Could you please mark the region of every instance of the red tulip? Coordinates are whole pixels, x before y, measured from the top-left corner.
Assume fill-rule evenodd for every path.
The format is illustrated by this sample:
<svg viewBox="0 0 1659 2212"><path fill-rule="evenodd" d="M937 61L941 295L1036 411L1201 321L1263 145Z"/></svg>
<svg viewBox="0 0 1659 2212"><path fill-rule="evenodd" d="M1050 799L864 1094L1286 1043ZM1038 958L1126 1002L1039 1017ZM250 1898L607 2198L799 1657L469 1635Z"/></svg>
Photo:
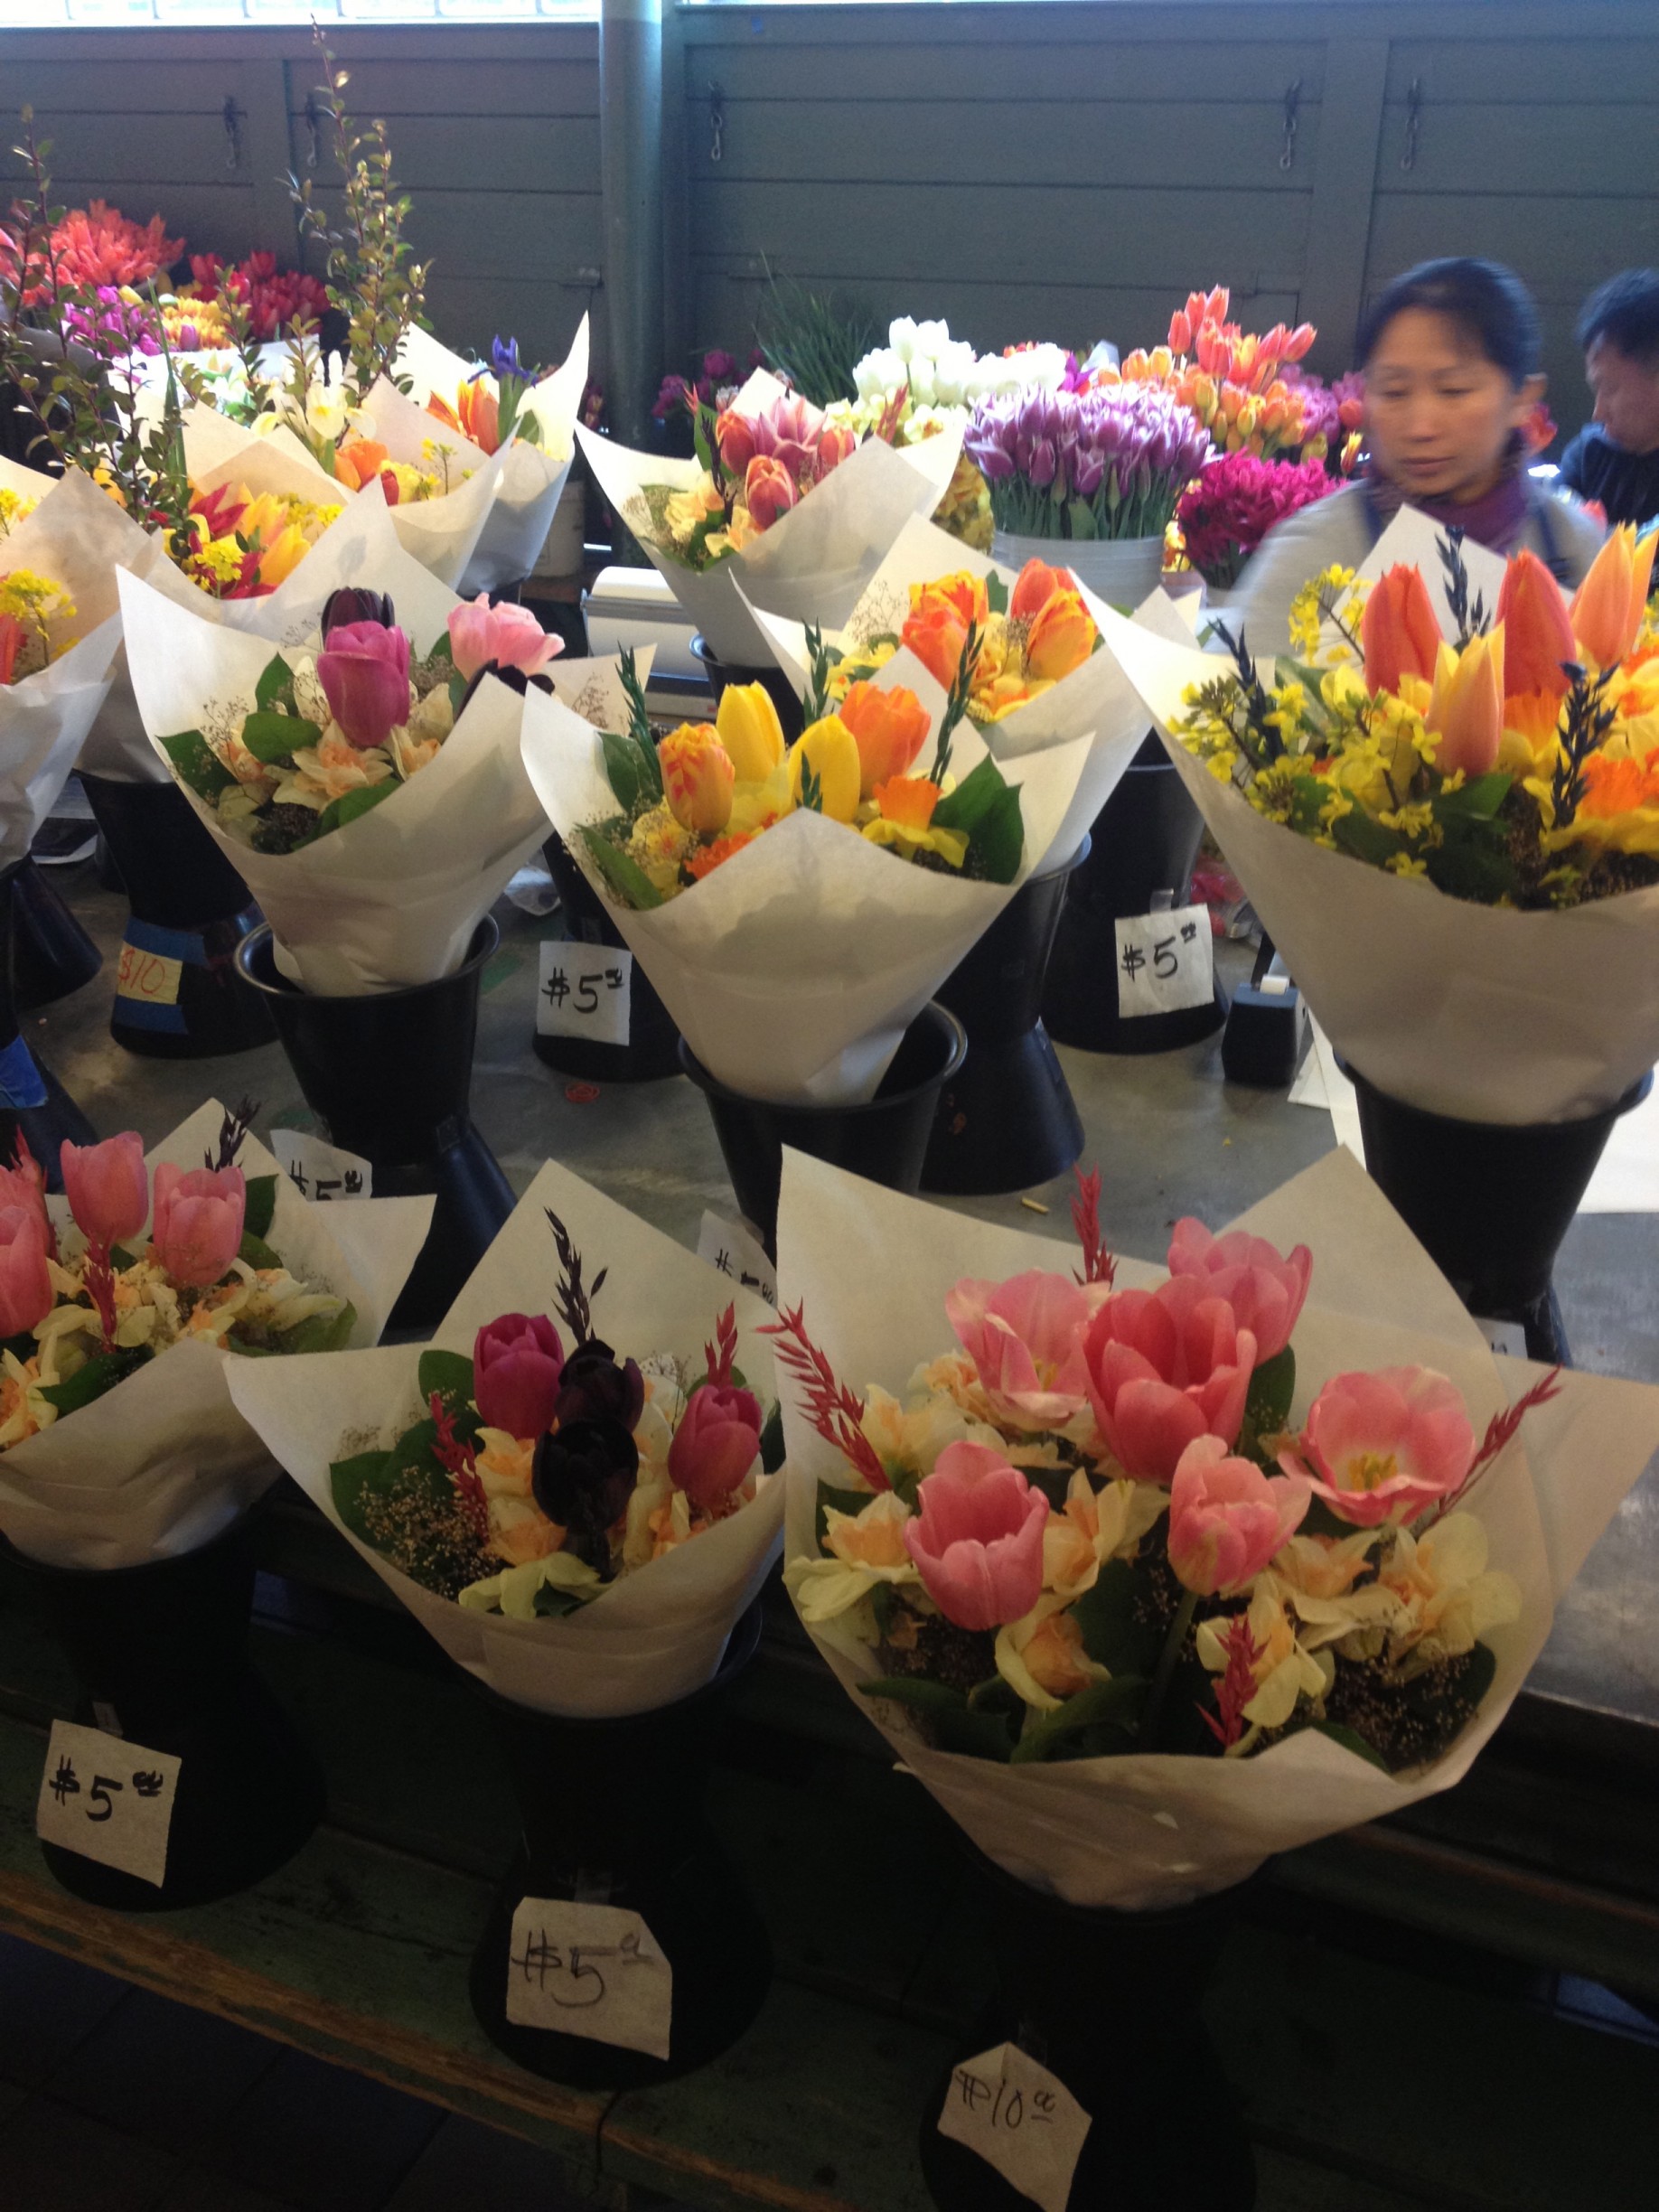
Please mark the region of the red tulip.
<svg viewBox="0 0 1659 2212"><path fill-rule="evenodd" d="M1368 597L1362 622L1365 683L1370 691L1399 691L1401 676L1409 674L1431 681L1435 672L1442 634L1426 584L1417 568L1395 564L1375 583Z"/></svg>
<svg viewBox="0 0 1659 2212"><path fill-rule="evenodd" d="M780 460L757 455L748 464L745 478L744 500L755 528L764 531L798 503L799 492L794 480Z"/></svg>

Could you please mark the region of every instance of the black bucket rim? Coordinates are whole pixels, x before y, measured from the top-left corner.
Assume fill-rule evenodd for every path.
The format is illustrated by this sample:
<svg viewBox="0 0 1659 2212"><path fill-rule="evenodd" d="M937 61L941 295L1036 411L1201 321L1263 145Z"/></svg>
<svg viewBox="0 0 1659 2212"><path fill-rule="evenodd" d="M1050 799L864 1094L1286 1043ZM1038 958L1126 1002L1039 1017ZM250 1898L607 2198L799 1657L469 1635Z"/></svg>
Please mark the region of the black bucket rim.
<svg viewBox="0 0 1659 2212"><path fill-rule="evenodd" d="M1334 1055L1339 1070L1359 1092L1365 1092L1399 1116L1414 1118L1424 1125L1446 1129L1493 1135L1504 1140L1545 1139L1554 1134L1584 1133L1599 1123L1610 1124L1639 1105L1653 1090L1656 1070L1650 1067L1611 1104L1559 1120L1520 1123L1495 1123L1439 1113L1399 1097L1367 1076L1339 1052Z"/></svg>
<svg viewBox="0 0 1659 2212"><path fill-rule="evenodd" d="M893 1112L914 1102L923 1092L943 1085L965 1062L969 1047L968 1035L961 1020L938 1000L930 998L905 1026L900 1044L920 1024L932 1018L932 1026L944 1030L951 1044L942 1068L889 1095L848 1103L828 1101L774 1101L742 1092L715 1077L697 1057L682 1033L677 1043L680 1071L707 1096L717 1096L746 1107L758 1108L772 1115L812 1119L829 1113L853 1119Z"/></svg>
<svg viewBox="0 0 1659 2212"><path fill-rule="evenodd" d="M239 978L250 988L276 1001L345 1005L371 1001L378 1007L412 999L469 978L499 949L501 931L492 914L484 914L476 926L465 961L453 972L421 983L357 994L314 993L283 977L271 961L274 980L253 971L253 961L276 945L275 933L269 922L264 922L240 938L233 957Z"/></svg>
<svg viewBox="0 0 1659 2212"><path fill-rule="evenodd" d="M259 1502L239 1508L230 1522L203 1542L182 1552L162 1555L123 1567L75 1566L35 1558L0 1532L0 1555L5 1558L8 1570L42 1578L84 1578L89 1588L95 1581L102 1589L118 1582L129 1588L207 1559L211 1554L229 1551L248 1533L250 1519Z"/></svg>

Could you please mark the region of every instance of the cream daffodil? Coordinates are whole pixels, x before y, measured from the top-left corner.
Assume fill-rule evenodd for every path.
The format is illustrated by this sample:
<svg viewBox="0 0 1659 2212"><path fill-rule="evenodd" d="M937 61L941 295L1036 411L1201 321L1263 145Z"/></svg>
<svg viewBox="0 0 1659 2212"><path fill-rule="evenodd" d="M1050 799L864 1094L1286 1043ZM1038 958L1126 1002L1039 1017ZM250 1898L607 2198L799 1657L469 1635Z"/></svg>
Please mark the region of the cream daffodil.
<svg viewBox="0 0 1659 2212"><path fill-rule="evenodd" d="M895 1491L879 1492L856 1516L826 1507L823 1543L828 1556L792 1559L785 1567L785 1583L803 1621L810 1626L829 1621L848 1611L878 1585L918 1585L921 1579L905 1545L903 1532L911 1512Z"/></svg>
<svg viewBox="0 0 1659 2212"><path fill-rule="evenodd" d="M1065 1700L1096 1682L1110 1679L1110 1670L1087 1655L1079 1627L1067 1610L1068 1598L1045 1594L1024 1617L998 1630L995 1653L998 1673L1032 1711L1045 1712L1055 1711Z"/></svg>
<svg viewBox="0 0 1659 2212"><path fill-rule="evenodd" d="M1063 1510L1051 1513L1044 1534L1044 1587L1067 1604L1094 1586L1101 1568L1110 1559L1130 1552L1162 1515L1168 1501L1158 1485L1125 1480L1111 1481L1097 1491L1085 1470L1077 1467L1070 1476Z"/></svg>

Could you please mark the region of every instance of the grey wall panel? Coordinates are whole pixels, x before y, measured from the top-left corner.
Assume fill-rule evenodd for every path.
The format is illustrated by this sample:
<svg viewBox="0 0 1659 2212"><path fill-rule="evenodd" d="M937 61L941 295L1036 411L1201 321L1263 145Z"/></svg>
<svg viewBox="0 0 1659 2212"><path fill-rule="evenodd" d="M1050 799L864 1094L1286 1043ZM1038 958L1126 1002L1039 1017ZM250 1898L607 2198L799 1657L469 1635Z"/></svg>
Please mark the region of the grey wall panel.
<svg viewBox="0 0 1659 2212"><path fill-rule="evenodd" d="M712 77L735 98L790 100L815 91L849 101L882 103L966 99L991 102L1087 95L1128 101L1168 100L1204 103L1277 99L1299 77L1306 98L1318 98L1326 25L1294 42L1234 35L1231 18L1209 15L1213 36L1196 47L1176 37L1152 41L1112 34L1111 11L1093 9L1097 35L1085 42L1065 35L1079 11L1045 8L1041 16L1026 14L1024 39L1015 44L987 39L992 19L976 8L971 15L904 10L920 34L904 45L859 40L815 44L833 25L816 14L799 29L777 16L758 16L765 34L746 33L746 14L708 11L688 18L687 89L700 93Z"/></svg>

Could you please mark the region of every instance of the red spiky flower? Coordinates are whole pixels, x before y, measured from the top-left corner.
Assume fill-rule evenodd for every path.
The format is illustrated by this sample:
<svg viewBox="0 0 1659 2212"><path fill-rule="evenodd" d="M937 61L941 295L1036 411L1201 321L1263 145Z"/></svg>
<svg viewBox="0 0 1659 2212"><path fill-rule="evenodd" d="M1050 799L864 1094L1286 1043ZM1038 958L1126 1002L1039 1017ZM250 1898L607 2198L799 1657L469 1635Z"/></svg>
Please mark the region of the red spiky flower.
<svg viewBox="0 0 1659 2212"><path fill-rule="evenodd" d="M427 1399L430 1414L436 1432L433 1446L434 1455L454 1481L459 1507L481 1544L487 1540L489 1528L488 1501L476 1468L474 1447L456 1436L454 1414L447 1409L439 1392L434 1391Z"/></svg>
<svg viewBox="0 0 1659 2212"><path fill-rule="evenodd" d="M779 1338L778 1361L798 1382L800 1407L819 1434L832 1444L874 1490L886 1491L891 1487L876 1453L863 1432L864 1401L838 1381L825 1354L813 1345L804 1327L804 1305L800 1305L792 1312L786 1308L780 1321L764 1326L761 1333Z"/></svg>
<svg viewBox="0 0 1659 2212"><path fill-rule="evenodd" d="M1096 1167L1085 1176L1080 1169L1073 1169L1080 1194L1070 1202L1073 1225L1083 1248L1084 1270L1073 1278L1083 1284L1102 1283L1110 1289L1115 1279L1115 1259L1105 1244L1100 1224L1101 1172Z"/></svg>

